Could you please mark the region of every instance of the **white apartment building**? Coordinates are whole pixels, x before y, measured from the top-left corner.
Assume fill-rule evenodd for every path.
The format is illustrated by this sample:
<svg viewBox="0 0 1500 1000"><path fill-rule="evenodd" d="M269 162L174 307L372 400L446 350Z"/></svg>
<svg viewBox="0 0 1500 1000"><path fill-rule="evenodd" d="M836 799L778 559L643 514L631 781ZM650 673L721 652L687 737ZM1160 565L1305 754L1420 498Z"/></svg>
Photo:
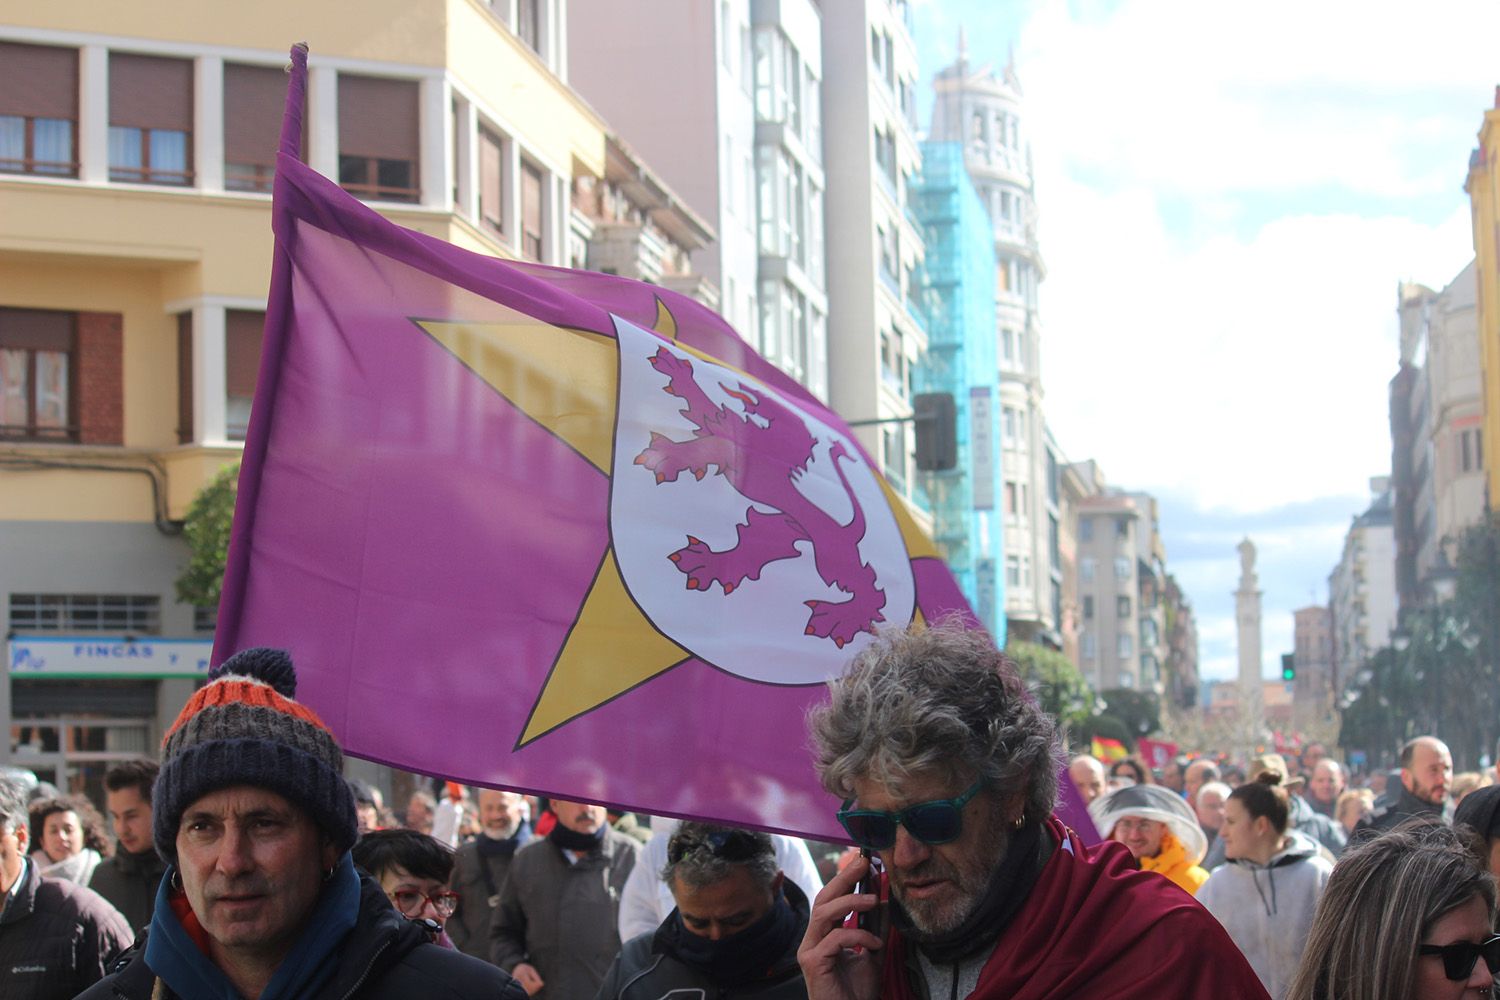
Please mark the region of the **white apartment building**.
<svg viewBox="0 0 1500 1000"><path fill-rule="evenodd" d="M1096 691L1114 688L1138 688L1163 693L1167 643L1164 614L1167 580L1155 498L1147 494L1111 492L1080 499L1075 509L1079 613L1079 669Z"/></svg>
<svg viewBox="0 0 1500 1000"><path fill-rule="evenodd" d="M1374 652L1388 645L1397 623L1397 603L1395 573L1395 538L1393 524L1393 500L1388 476L1371 479L1373 502L1365 512L1355 517L1346 537L1342 557L1329 578L1330 607L1332 612L1335 673L1344 687Z"/></svg>
<svg viewBox="0 0 1500 1000"><path fill-rule="evenodd" d="M913 273L924 257L924 246L908 204L909 183L920 165L915 122L915 89L919 71L905 0L826 0L822 3L825 170L839 182L828 188L826 210L828 244L839 249L828 258L828 329L829 401L840 414L851 421L911 417L911 370L928 345L925 329L918 318ZM865 445L883 466L888 479L898 491L911 496L913 435L909 424L891 423L859 430Z"/></svg>
<svg viewBox="0 0 1500 1000"><path fill-rule="evenodd" d="M640 7L606 0L570 0L570 82L717 233L718 240L694 252L694 270L719 287L721 314L767 358L826 400L828 299L825 283L822 26L818 6L806 0L659 0L644 17Z"/></svg>
<svg viewBox="0 0 1500 1000"><path fill-rule="evenodd" d="M1405 404L1404 421L1393 418L1393 435L1403 439L1405 452L1395 484L1398 584L1401 600L1425 604L1451 597L1456 581L1454 562L1460 532L1483 519L1485 486L1482 453L1483 398L1474 265L1472 261L1439 293L1416 283L1403 283L1398 290L1402 372L1393 383L1393 407L1399 396ZM1403 507L1409 507L1409 523L1403 521Z"/></svg>
<svg viewBox="0 0 1500 1000"><path fill-rule="evenodd" d="M1071 644L1062 635L1065 580L1056 541L1060 529L1059 468L1065 462L1044 421L1040 359L1041 328L1036 292L1046 273L1037 237L1038 218L1029 141L1024 124L1021 87L1013 63L998 74L988 65L971 66L963 34L959 33L959 60L937 74L934 84L936 95L930 131L932 139L964 142L968 172L992 217L998 268L996 330L1000 368L1006 561L1007 565L1006 610L1010 632L1018 639L1048 642L1059 647Z"/></svg>

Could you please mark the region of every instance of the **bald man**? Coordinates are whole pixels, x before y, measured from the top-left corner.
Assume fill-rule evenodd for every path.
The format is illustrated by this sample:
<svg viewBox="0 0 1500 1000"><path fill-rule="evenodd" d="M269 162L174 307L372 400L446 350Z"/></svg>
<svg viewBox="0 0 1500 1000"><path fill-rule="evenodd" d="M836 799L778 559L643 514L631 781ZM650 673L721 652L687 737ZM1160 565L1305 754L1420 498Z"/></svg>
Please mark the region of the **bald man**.
<svg viewBox="0 0 1500 1000"><path fill-rule="evenodd" d="M1351 844L1363 842L1391 829L1412 816L1427 816L1442 820L1447 820L1448 792L1454 775L1450 749L1440 740L1431 736L1421 736L1410 741L1401 749L1400 792L1395 796L1387 795L1387 805L1360 821L1350 839Z"/></svg>
<svg viewBox="0 0 1500 1000"><path fill-rule="evenodd" d="M1085 804L1090 804L1105 792L1106 774L1103 764L1091 755L1084 754L1074 758L1069 767L1069 775Z"/></svg>
<svg viewBox="0 0 1500 1000"><path fill-rule="evenodd" d="M1219 781L1221 776L1217 765L1212 761L1201 757L1189 764L1184 774L1184 794L1190 806L1196 808L1199 791L1206 783Z"/></svg>

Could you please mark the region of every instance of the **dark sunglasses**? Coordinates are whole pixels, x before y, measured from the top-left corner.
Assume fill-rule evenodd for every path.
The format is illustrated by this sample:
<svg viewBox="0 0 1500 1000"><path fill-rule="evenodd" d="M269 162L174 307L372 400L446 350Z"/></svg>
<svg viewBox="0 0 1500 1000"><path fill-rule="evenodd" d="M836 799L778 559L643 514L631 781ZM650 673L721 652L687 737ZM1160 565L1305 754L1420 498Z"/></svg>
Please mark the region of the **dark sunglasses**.
<svg viewBox="0 0 1500 1000"><path fill-rule="evenodd" d="M710 854L726 861L735 862L747 861L766 852L765 843L749 832L740 830L712 831L703 837L688 837L674 836L669 843L668 860L669 864L677 864L689 853L706 847Z"/></svg>
<svg viewBox="0 0 1500 1000"><path fill-rule="evenodd" d="M1479 956L1483 957L1491 974L1500 973L1500 935L1495 935L1480 943L1461 941L1442 946L1434 945L1421 945L1418 950L1420 955L1441 955L1446 977L1453 981L1462 981L1470 978Z"/></svg>
<svg viewBox="0 0 1500 1000"><path fill-rule="evenodd" d="M854 799L846 800L836 817L857 846L877 850L889 849L895 844L898 826L904 826L915 839L930 845L949 843L957 839L962 829L962 813L964 806L976 796L983 786L984 779L980 778L958 797L915 804L897 812L849 809Z"/></svg>

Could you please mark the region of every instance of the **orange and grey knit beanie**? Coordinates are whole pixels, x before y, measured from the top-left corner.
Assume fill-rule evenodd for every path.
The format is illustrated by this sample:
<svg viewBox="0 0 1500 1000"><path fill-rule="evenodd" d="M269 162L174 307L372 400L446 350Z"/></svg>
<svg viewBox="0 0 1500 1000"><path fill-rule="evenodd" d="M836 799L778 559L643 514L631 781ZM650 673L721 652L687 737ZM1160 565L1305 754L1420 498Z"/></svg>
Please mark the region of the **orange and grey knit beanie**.
<svg viewBox="0 0 1500 1000"><path fill-rule="evenodd" d="M209 683L189 699L163 741L161 768L152 793L154 842L159 854L170 863L176 864L176 838L182 814L198 799L213 791L239 784L271 789L305 810L342 853L352 847L358 835L353 798L342 775L342 752L328 729L311 709L295 701L296 677L290 656L283 650L256 648L237 653L209 672Z"/></svg>

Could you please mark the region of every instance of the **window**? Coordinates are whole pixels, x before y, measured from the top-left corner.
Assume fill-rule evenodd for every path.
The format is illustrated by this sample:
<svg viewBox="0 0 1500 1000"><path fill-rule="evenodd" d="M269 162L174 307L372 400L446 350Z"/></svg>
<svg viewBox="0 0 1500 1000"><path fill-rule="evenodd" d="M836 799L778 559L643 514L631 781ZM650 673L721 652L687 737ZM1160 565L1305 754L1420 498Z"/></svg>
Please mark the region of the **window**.
<svg viewBox="0 0 1500 1000"><path fill-rule="evenodd" d="M226 316L226 437L230 440L241 441L245 439L261 359L264 319L264 313L256 311L228 310Z"/></svg>
<svg viewBox="0 0 1500 1000"><path fill-rule="evenodd" d="M1017 487L1015 482L1011 481L1007 481L1004 485L1004 511L1007 515L1014 516L1017 512Z"/></svg>
<svg viewBox="0 0 1500 1000"><path fill-rule="evenodd" d="M1121 580L1127 580L1131 577L1132 565L1132 561L1130 557L1126 556L1119 556L1114 559L1115 575L1116 579Z"/></svg>
<svg viewBox="0 0 1500 1000"><path fill-rule="evenodd" d="M1086 583L1091 582L1095 579L1096 562L1092 557L1086 557L1079 560L1079 569L1080 581Z"/></svg>
<svg viewBox="0 0 1500 1000"><path fill-rule="evenodd" d="M177 431L179 443L188 444L194 442L194 382L192 328L192 311L185 311L177 315L178 426Z"/></svg>
<svg viewBox="0 0 1500 1000"><path fill-rule="evenodd" d="M1132 603L1130 595L1117 595L1117 601L1116 616L1122 620L1127 620L1131 618L1132 612L1131 607Z"/></svg>
<svg viewBox="0 0 1500 1000"><path fill-rule="evenodd" d="M1094 536L1092 519L1086 517L1080 519L1078 526L1078 537L1080 542L1092 542Z"/></svg>
<svg viewBox="0 0 1500 1000"><path fill-rule="evenodd" d="M898 282L899 256L899 239L894 224L877 226L877 233L880 245L880 261L881 277L894 286Z"/></svg>
<svg viewBox="0 0 1500 1000"><path fill-rule="evenodd" d="M886 127L876 126L873 133L874 139L874 154L884 179L888 183L893 194L896 190L897 178L897 168L894 130Z"/></svg>
<svg viewBox="0 0 1500 1000"><path fill-rule="evenodd" d="M1130 518L1121 516L1115 519L1116 538L1120 540L1128 540L1130 536Z"/></svg>
<svg viewBox="0 0 1500 1000"><path fill-rule="evenodd" d="M1080 635L1080 642L1081 652L1084 659L1093 660L1097 658L1097 640L1095 635L1086 631Z"/></svg>
<svg viewBox="0 0 1500 1000"><path fill-rule="evenodd" d="M349 192L366 199L405 202L419 201L419 98L417 81L340 74L338 81L339 183Z"/></svg>
<svg viewBox="0 0 1500 1000"><path fill-rule="evenodd" d="M720 26L721 60L723 68L727 71L733 72L733 63L734 45L732 27L732 15L731 6L728 0L721 0L720 7Z"/></svg>
<svg viewBox="0 0 1500 1000"><path fill-rule="evenodd" d="M160 632L160 597L156 595L63 594L13 594L9 597L9 629L18 632L86 632L154 635Z"/></svg>
<svg viewBox="0 0 1500 1000"><path fill-rule="evenodd" d="M1006 582L1008 587L1019 588L1021 584L1020 561L1019 556L1011 555L1006 557Z"/></svg>
<svg viewBox="0 0 1500 1000"><path fill-rule="evenodd" d="M542 50L541 41L541 0L517 0L517 19L516 34L528 47L539 54Z"/></svg>
<svg viewBox="0 0 1500 1000"><path fill-rule="evenodd" d="M77 49L0 42L0 172L72 177L77 176L78 58Z"/></svg>
<svg viewBox="0 0 1500 1000"><path fill-rule="evenodd" d="M505 236L506 222L504 212L504 197L505 155L504 140L488 129L482 128L478 132L479 150L479 183L478 187L480 224L499 236Z"/></svg>
<svg viewBox="0 0 1500 1000"><path fill-rule="evenodd" d="M73 421L72 386L76 337L76 317L74 313L40 310L0 309L0 439L56 440L63 441L76 439L77 431Z"/></svg>
<svg viewBox="0 0 1500 1000"><path fill-rule="evenodd" d="M541 169L522 159L521 164L521 241L520 252L523 257L538 262L542 260L544 246L543 233L544 210L543 205L544 177Z"/></svg>
<svg viewBox="0 0 1500 1000"><path fill-rule="evenodd" d="M115 181L184 186L192 184L193 63L187 60L111 52L109 60L109 151L110 179Z"/></svg>
<svg viewBox="0 0 1500 1000"><path fill-rule="evenodd" d="M227 190L267 192L271 190L287 85L285 72L277 68L226 63L224 67L224 183Z"/></svg>
<svg viewBox="0 0 1500 1000"><path fill-rule="evenodd" d="M1082 613L1084 620L1092 620L1094 616L1094 597L1086 594L1083 598Z"/></svg>
<svg viewBox="0 0 1500 1000"><path fill-rule="evenodd" d="M1132 636L1128 633L1122 633L1117 636L1117 653L1120 658L1133 657L1133 641Z"/></svg>
<svg viewBox="0 0 1500 1000"><path fill-rule="evenodd" d="M1002 356L1007 363L1014 363L1016 356L1017 337L1015 329L1007 327L1001 330Z"/></svg>

